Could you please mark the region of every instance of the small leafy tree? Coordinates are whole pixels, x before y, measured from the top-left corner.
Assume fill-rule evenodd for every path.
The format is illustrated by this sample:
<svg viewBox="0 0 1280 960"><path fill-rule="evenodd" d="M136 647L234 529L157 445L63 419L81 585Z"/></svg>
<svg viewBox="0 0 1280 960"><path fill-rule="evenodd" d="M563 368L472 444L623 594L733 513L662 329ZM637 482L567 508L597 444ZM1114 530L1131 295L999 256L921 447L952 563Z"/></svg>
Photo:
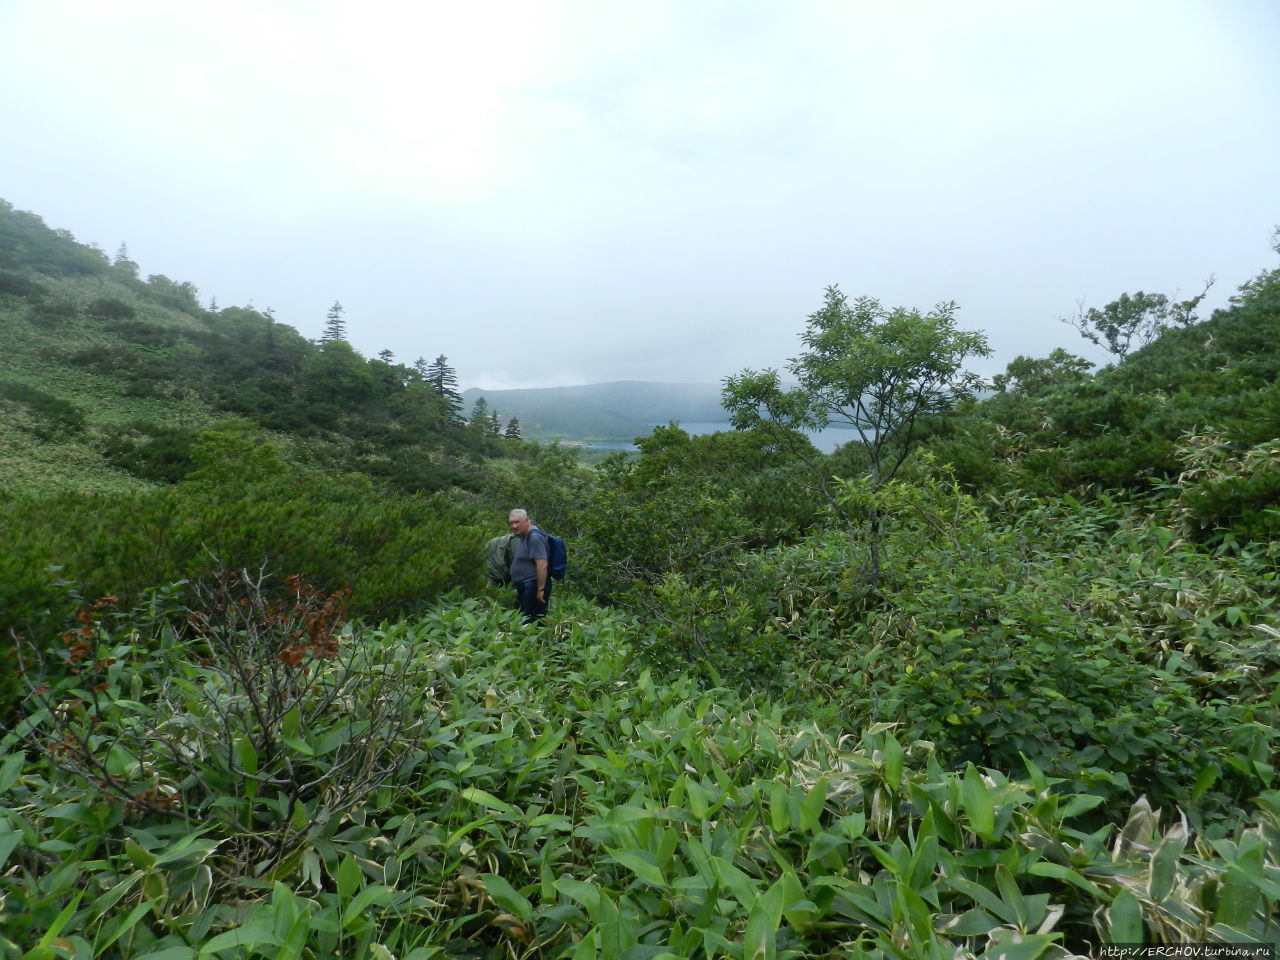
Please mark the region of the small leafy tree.
<svg viewBox="0 0 1280 960"><path fill-rule="evenodd" d="M851 303L836 285L826 288L824 305L809 317L801 339L807 349L787 364L798 386L784 390L777 370L745 371L725 379L722 402L736 428L771 431L781 446L812 467L820 490L845 527L853 548L864 552L860 573L865 583L873 584L879 580L884 518L876 495L891 481L914 446L916 425L923 416L948 411L985 384L977 374L963 370L966 360L991 354L984 334L956 329L954 303L940 304L927 314L901 307L888 310L872 297L860 297ZM834 422L856 429L865 451L867 466L865 494L859 506L848 498L849 485L840 485L826 474L813 449L798 431L823 429Z"/></svg>
<svg viewBox="0 0 1280 960"><path fill-rule="evenodd" d="M1146 346L1167 329L1189 327L1199 319L1195 311L1215 281L1210 277L1201 293L1185 301L1175 301L1163 294L1149 294L1139 291L1135 295L1124 294L1101 309L1080 307L1075 317L1062 319L1075 329L1088 341L1102 347L1122 361L1132 351Z"/></svg>

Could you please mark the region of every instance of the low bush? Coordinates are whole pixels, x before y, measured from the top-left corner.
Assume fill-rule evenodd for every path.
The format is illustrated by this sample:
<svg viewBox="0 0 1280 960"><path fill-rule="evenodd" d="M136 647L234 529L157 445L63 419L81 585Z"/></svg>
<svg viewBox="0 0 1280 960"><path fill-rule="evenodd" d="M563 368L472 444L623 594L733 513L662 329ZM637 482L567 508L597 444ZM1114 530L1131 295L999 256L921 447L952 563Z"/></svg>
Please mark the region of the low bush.
<svg viewBox="0 0 1280 960"><path fill-rule="evenodd" d="M16 381L0 381L0 402L9 401L25 405L36 417L35 433L41 440L52 440L67 434L73 435L83 431L85 424L85 414L76 404L24 383Z"/></svg>
<svg viewBox="0 0 1280 960"><path fill-rule="evenodd" d="M770 703L676 675L658 685L628 647L635 627L602 611L567 603L556 626L522 630L512 613L451 601L406 624L317 634L366 653L349 663L307 649L289 670L288 616L255 637L276 642L259 650L244 636L254 615L196 617L181 637L149 608L119 616L90 615L81 672L35 696L36 708L0 754L0 885L6 906L0 948L9 957L67 954L113 960L150 955L186 960L229 952L248 958L338 955L359 960L456 956L717 958L831 956L970 960L1001 955L1050 960L1097 955L1100 944L1274 939L1280 795L1263 794L1245 829L1211 842L1183 819L1138 799L1112 823L1080 825L1103 801L1027 766L1016 775L967 763L948 773L949 758L890 723L845 738L783 717ZM328 805L366 772L353 758L382 731L370 718L386 709L401 733L381 737L384 780L340 817ZM278 691L284 710L259 717L251 708L254 688ZM228 650L249 651L272 678L243 675ZM402 700L374 695L399 681ZM297 777L322 782L309 795Z"/></svg>

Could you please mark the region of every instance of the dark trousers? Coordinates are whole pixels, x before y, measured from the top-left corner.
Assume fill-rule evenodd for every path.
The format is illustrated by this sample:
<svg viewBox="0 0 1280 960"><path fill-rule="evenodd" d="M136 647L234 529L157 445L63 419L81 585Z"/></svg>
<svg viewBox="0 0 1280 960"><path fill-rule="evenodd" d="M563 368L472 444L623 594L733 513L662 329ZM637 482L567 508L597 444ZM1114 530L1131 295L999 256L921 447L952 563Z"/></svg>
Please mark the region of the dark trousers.
<svg viewBox="0 0 1280 960"><path fill-rule="evenodd" d="M537 580L520 581L514 584L516 592L517 608L521 611L523 622L528 623L542 620L546 613L551 593L551 583L549 578L544 587L542 603L537 600Z"/></svg>

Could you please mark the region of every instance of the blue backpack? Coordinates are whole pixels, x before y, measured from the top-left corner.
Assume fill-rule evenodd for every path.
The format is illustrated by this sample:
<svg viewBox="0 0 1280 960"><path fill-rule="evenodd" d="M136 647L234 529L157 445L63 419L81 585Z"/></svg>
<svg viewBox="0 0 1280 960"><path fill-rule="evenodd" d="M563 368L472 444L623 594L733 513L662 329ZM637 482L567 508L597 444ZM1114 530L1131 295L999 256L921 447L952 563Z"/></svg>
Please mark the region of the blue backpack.
<svg viewBox="0 0 1280 960"><path fill-rule="evenodd" d="M562 538L548 533L536 527L547 539L548 545L548 573L554 579L560 580L564 579L567 567L567 548L565 542Z"/></svg>

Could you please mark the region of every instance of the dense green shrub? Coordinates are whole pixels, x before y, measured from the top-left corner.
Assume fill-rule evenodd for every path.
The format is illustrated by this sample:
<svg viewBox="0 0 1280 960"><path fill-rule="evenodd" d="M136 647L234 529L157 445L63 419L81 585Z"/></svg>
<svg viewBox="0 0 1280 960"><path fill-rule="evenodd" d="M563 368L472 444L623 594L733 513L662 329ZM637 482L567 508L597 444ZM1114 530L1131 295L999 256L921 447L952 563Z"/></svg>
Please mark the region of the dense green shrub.
<svg viewBox="0 0 1280 960"><path fill-rule="evenodd" d="M1168 489L1177 496L1171 507L1180 522L1192 536L1203 542L1242 541L1273 545L1280 540L1280 437L1261 443L1239 452L1220 435L1214 436L1188 437L1182 453L1185 469L1178 482Z"/></svg>
<svg viewBox="0 0 1280 960"><path fill-rule="evenodd" d="M416 620L375 629L355 623L335 639L362 659L301 658L309 673L279 669L281 709L255 721L249 691L274 681L229 670L251 618L198 623L187 637L168 632L152 605L114 617L97 610L85 625L81 678L35 695L44 705L20 731L28 754L0 744L0 889L8 909L0 926L0 951L16 958L60 937L67 953L112 960L155 954L182 960L233 952L246 957L336 955L361 960L458 956L710 958L844 956L881 960L1010 956L1049 960L1096 956L1102 943L1275 939L1280 795L1263 793L1246 829L1209 841L1179 816L1138 799L1112 822L1081 828L1101 798L1072 790L1029 765L1016 775L972 765L947 773L947 756L885 723L851 737L790 720L769 703L675 675L657 684L628 648L635 628L602 611L574 604L556 629L521 630L510 615L468 601L440 606ZM343 817L332 804L364 773L356 758L377 731L387 735L386 777ZM112 734L92 756L80 747L95 725ZM390 680L400 680L399 698L381 699ZM137 794L121 799L106 772ZM374 724L379 709L400 728Z"/></svg>
<svg viewBox="0 0 1280 960"><path fill-rule="evenodd" d="M1273 780L1267 759L1280 724L1267 684L1280 673L1280 658L1250 626L1250 617L1267 617L1276 599L1265 553L1230 561L1206 555L1146 514L1145 505L1009 500L993 505L992 517L951 484L925 477L885 486L877 503L891 523L885 543L885 577L871 595L854 578L847 545L835 531L761 553L716 552L710 541L726 533L698 527L692 517L733 515L730 501L690 506L661 525L677 543L690 545L689 557L616 597L641 612L651 627L635 645L663 669L698 670L761 690L854 732L875 722L898 722L908 738L933 741L951 760L1012 769L1026 757L1051 773L1120 804L1135 791L1194 809L1197 822L1232 817L1246 799ZM614 565L639 564L651 554L634 549ZM655 571L672 556L655 552L649 562ZM675 504L669 499L645 502L646 511ZM850 496L867 495L854 483Z"/></svg>
<svg viewBox="0 0 1280 960"><path fill-rule="evenodd" d="M43 297L49 293L50 288L27 273L0 269L0 294L6 294L34 302L40 301Z"/></svg>
<svg viewBox="0 0 1280 960"><path fill-rule="evenodd" d="M136 310L132 304L115 297L100 297L89 303L85 308L85 315L95 319L105 321L117 321L133 319L136 315Z"/></svg>
<svg viewBox="0 0 1280 960"><path fill-rule="evenodd" d="M9 401L25 405L37 417L36 426L32 429L39 438L50 441L60 435L81 433L85 425L85 416L82 410L73 403L22 382L0 380L0 402Z"/></svg>
<svg viewBox="0 0 1280 960"><path fill-rule="evenodd" d="M54 327L62 325L76 318L79 314L79 309L75 303L69 300L42 300L31 305L27 314L32 323L39 327Z"/></svg>
<svg viewBox="0 0 1280 960"><path fill-rule="evenodd" d="M1019 357L999 380L1003 390L953 420L928 423L929 445L939 459L956 467L958 477L972 488L1047 493L1091 488L1145 490L1153 483L1172 482L1182 470L1178 451L1186 434L1220 433L1241 450L1280 436L1280 354L1274 348L1280 333L1280 294L1268 287L1217 313L1209 320L1186 328L1166 330L1154 343L1089 377L1065 353L1036 362Z"/></svg>
<svg viewBox="0 0 1280 960"><path fill-rule="evenodd" d="M192 455L192 448L199 432L187 428L158 426L153 424L134 424L126 430L115 431L104 441L102 453L112 466L126 471L140 478L156 482L177 483L198 466Z"/></svg>
<svg viewBox="0 0 1280 960"><path fill-rule="evenodd" d="M318 473L254 475L255 464L244 449L220 469L245 471L243 482L213 482L197 468L186 481L164 489L129 495L55 494L12 496L0 500L0 525L7 548L0 556L0 626L22 627L65 615L63 580L75 585L85 597L114 594L129 604L154 584L194 578L220 565L255 570L263 568L279 577L299 572L328 593L350 586L352 612L373 617L416 608L449 589L480 583L480 547L489 531L476 524L469 510L438 496L389 496L366 482L333 479ZM274 470L270 452L263 452L262 471ZM56 579L47 572L53 567L61 571Z"/></svg>

